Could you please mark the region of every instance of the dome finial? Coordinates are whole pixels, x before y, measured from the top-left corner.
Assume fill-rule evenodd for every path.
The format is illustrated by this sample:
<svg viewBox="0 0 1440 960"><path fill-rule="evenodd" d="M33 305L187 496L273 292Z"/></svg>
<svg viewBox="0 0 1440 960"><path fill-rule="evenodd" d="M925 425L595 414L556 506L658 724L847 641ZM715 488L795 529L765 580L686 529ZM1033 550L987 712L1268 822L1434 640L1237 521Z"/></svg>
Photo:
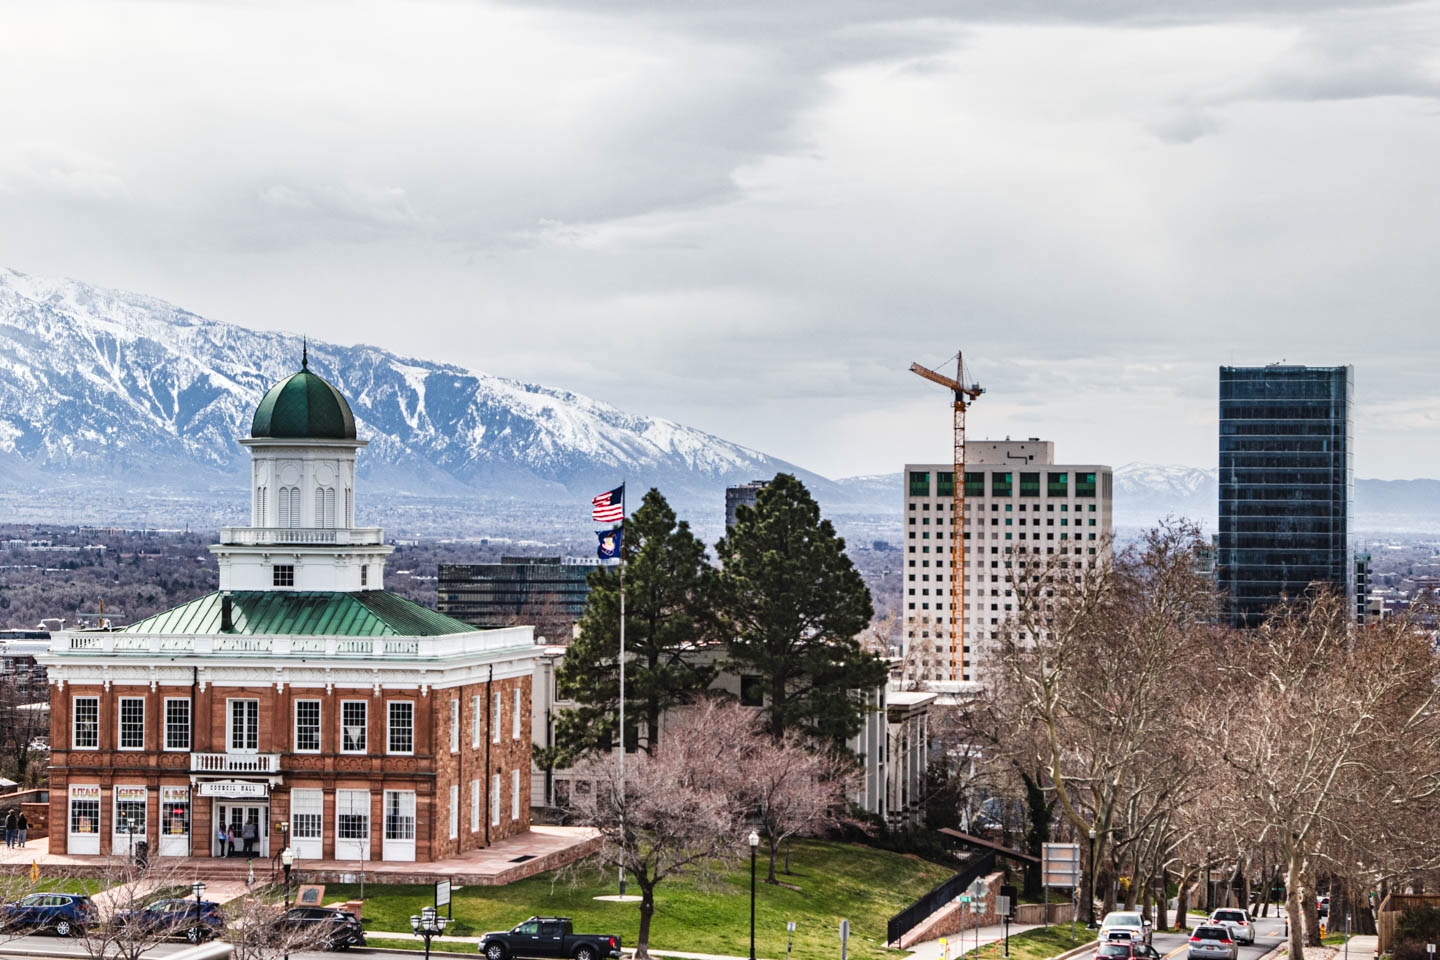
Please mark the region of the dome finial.
<svg viewBox="0 0 1440 960"><path fill-rule="evenodd" d="M302 370L308 370L308 336L302 340Z"/></svg>

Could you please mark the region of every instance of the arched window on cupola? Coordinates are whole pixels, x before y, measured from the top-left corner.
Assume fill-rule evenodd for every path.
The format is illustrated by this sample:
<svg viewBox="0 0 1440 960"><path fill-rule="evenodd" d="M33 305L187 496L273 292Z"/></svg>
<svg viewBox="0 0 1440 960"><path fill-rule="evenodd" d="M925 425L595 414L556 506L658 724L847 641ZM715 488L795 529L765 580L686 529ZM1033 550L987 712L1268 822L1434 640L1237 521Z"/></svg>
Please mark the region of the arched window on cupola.
<svg viewBox="0 0 1440 960"><path fill-rule="evenodd" d="M333 487L315 487L315 526L322 527L335 527L335 499Z"/></svg>
<svg viewBox="0 0 1440 960"><path fill-rule="evenodd" d="M267 526L266 499L266 486L257 486L254 507L254 517L252 525L258 527L262 527Z"/></svg>
<svg viewBox="0 0 1440 960"><path fill-rule="evenodd" d="M289 488L285 487L280 487L278 493L278 509L277 526L283 528L291 526L289 505L290 503L289 492Z"/></svg>
<svg viewBox="0 0 1440 960"><path fill-rule="evenodd" d="M299 487L291 487L289 491L290 511L289 526L293 528L301 526L301 491Z"/></svg>
<svg viewBox="0 0 1440 960"><path fill-rule="evenodd" d="M354 526L353 505L353 493L351 489L347 487L344 492L344 524L347 528Z"/></svg>

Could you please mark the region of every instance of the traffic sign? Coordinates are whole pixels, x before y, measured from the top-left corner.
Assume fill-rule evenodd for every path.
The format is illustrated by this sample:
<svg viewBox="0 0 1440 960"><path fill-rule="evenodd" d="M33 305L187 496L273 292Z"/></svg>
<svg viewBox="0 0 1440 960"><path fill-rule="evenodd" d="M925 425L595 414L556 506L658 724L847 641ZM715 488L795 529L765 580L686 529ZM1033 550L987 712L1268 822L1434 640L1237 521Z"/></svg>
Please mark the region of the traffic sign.
<svg viewBox="0 0 1440 960"><path fill-rule="evenodd" d="M1065 888L1074 889L1081 886L1081 869L1080 846L1076 843L1044 843L1042 853L1042 874L1044 886L1050 888Z"/></svg>

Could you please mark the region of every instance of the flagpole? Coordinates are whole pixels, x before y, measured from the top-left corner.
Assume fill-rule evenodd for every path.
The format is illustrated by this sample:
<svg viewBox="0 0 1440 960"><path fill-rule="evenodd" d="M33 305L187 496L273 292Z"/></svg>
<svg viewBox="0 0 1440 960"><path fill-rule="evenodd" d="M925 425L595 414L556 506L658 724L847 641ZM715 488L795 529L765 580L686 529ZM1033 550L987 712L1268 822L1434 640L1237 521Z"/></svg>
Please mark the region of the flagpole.
<svg viewBox="0 0 1440 960"><path fill-rule="evenodd" d="M619 763L621 798L621 826L622 838L624 833L624 811L628 795L625 777L625 631L625 595L624 582L625 562L623 554L624 499L625 485L622 480L621 493L622 517L621 522L622 533L620 555L620 618L619 641ZM623 898L626 888L625 872L622 858L622 863L619 869L619 893Z"/></svg>

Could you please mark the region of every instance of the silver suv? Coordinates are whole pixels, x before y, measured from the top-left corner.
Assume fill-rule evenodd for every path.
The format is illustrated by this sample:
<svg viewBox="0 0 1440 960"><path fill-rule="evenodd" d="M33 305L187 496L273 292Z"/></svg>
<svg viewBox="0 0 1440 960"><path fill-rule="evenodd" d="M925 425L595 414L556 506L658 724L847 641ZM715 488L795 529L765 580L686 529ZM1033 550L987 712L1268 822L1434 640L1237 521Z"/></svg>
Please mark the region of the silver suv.
<svg viewBox="0 0 1440 960"><path fill-rule="evenodd" d="M1246 910L1235 908L1222 908L1214 911L1210 916L1207 923L1217 925L1223 925L1230 929L1234 940L1252 945L1255 943L1255 927Z"/></svg>
<svg viewBox="0 0 1440 960"><path fill-rule="evenodd" d="M1116 911L1107 914L1102 921L1097 938L1100 943L1106 943L1118 937L1124 937L1135 943L1149 943L1151 938L1151 922L1144 919L1138 911Z"/></svg>

